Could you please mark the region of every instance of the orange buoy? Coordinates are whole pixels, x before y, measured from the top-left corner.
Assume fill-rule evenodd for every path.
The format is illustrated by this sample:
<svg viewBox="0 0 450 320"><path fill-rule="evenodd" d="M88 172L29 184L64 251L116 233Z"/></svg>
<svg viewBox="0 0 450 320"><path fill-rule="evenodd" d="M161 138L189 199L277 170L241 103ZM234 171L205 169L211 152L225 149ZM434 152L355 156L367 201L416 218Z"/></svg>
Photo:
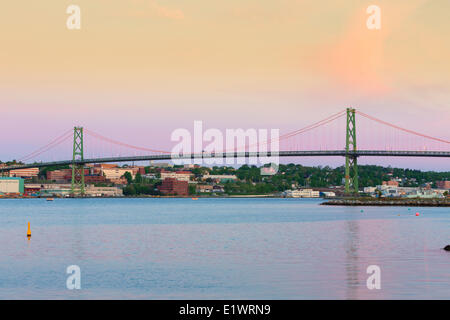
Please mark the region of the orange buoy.
<svg viewBox="0 0 450 320"><path fill-rule="evenodd" d="M417 212L416 215L417 216L421 215Z"/></svg>
<svg viewBox="0 0 450 320"><path fill-rule="evenodd" d="M27 237L31 237L31 236L30 221L29 223L28 221L28 224Z"/></svg>

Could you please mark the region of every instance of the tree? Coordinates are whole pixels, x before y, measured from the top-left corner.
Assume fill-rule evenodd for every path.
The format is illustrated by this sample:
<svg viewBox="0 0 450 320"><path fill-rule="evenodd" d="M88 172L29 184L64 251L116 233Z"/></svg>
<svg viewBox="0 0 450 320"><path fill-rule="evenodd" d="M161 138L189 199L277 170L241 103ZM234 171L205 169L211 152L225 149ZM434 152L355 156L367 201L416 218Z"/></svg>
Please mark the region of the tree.
<svg viewBox="0 0 450 320"><path fill-rule="evenodd" d="M189 194L195 194L196 192L196 186L191 184L188 186Z"/></svg>
<svg viewBox="0 0 450 320"><path fill-rule="evenodd" d="M143 180L141 174L138 172L135 177L135 183L142 183Z"/></svg>
<svg viewBox="0 0 450 320"><path fill-rule="evenodd" d="M128 171L123 175L126 179L128 184L132 183L133 179L131 173Z"/></svg>
<svg viewBox="0 0 450 320"><path fill-rule="evenodd" d="M136 190L133 185L130 185L123 188L123 194L126 195L136 195Z"/></svg>

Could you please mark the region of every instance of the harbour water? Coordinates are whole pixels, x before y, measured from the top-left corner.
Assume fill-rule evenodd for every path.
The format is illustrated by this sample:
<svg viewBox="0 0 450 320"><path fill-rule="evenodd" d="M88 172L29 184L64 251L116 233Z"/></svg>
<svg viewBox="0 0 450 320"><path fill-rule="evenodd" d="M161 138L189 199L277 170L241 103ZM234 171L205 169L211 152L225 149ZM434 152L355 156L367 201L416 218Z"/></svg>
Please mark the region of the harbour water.
<svg viewBox="0 0 450 320"><path fill-rule="evenodd" d="M0 299L450 299L450 253L440 249L450 243L450 208L359 207L319 206L319 199L205 199L150 198L146 199L57 199L51 202L40 199L0 199ZM66 267L77 264L81 271L81 290L66 289ZM381 289L368 290L366 283L368 276L367 267L371 265L379 266L381 273ZM30 222L32 235L29 241L26 236L28 220Z"/></svg>

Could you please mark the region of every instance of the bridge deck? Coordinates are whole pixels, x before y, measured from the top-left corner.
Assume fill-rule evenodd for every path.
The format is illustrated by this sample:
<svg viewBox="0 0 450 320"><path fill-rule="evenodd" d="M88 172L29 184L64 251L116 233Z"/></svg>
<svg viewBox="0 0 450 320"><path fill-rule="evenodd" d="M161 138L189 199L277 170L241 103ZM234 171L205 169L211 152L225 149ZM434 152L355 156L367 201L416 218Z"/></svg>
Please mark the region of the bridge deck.
<svg viewBox="0 0 450 320"><path fill-rule="evenodd" d="M94 158L74 161L78 164L98 163L119 162L125 162L157 160L193 159L229 158L269 157L296 157L339 156L344 156L348 155L358 157L364 156L385 157L450 157L450 152L440 151L386 151L362 150L346 153L346 150L334 150L330 151L281 151L277 153L271 152L264 153L256 152L235 152L219 154L188 154L184 155L172 154L159 155L137 156L114 157L104 158ZM42 167L66 165L72 164L73 160L62 160L64 161L45 162L21 165L12 166L0 168L0 172L9 170Z"/></svg>

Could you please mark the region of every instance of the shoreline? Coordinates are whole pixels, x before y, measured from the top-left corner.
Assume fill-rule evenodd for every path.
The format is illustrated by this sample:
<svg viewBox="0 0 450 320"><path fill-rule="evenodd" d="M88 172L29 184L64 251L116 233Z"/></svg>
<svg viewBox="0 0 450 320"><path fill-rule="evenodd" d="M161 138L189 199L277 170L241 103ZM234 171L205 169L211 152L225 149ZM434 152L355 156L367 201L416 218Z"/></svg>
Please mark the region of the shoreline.
<svg viewBox="0 0 450 320"><path fill-rule="evenodd" d="M450 199L426 199L414 198L408 199L398 198L394 199L382 198L321 198L289 198L276 195L238 195L216 196L195 195L187 196L163 196L142 195L138 196L122 196L98 197L94 196L80 197L0 197L0 199L40 199L44 200L51 199L55 200L68 199L151 199L190 199L194 200L205 199L315 199L323 201L318 205L335 206L397 206L420 207L450 207Z"/></svg>
<svg viewBox="0 0 450 320"><path fill-rule="evenodd" d="M58 196L50 197L18 197L20 196L12 197L0 197L0 201L2 199L47 199L51 198L56 200L57 199L128 199L151 198L155 198L168 199L172 198L187 199L213 199L246 198L268 198L291 199L313 199L324 200L326 199L321 197L317 198L293 198L274 195L238 195L216 196L195 195L183 196L154 196L150 195L128 196L95 196L73 197L56 197Z"/></svg>
<svg viewBox="0 0 450 320"><path fill-rule="evenodd" d="M450 207L450 199L421 199L417 198L409 199L381 199L365 198L359 199L353 198L351 199L336 199L327 201L320 204L320 205L339 206L398 206L421 207Z"/></svg>

